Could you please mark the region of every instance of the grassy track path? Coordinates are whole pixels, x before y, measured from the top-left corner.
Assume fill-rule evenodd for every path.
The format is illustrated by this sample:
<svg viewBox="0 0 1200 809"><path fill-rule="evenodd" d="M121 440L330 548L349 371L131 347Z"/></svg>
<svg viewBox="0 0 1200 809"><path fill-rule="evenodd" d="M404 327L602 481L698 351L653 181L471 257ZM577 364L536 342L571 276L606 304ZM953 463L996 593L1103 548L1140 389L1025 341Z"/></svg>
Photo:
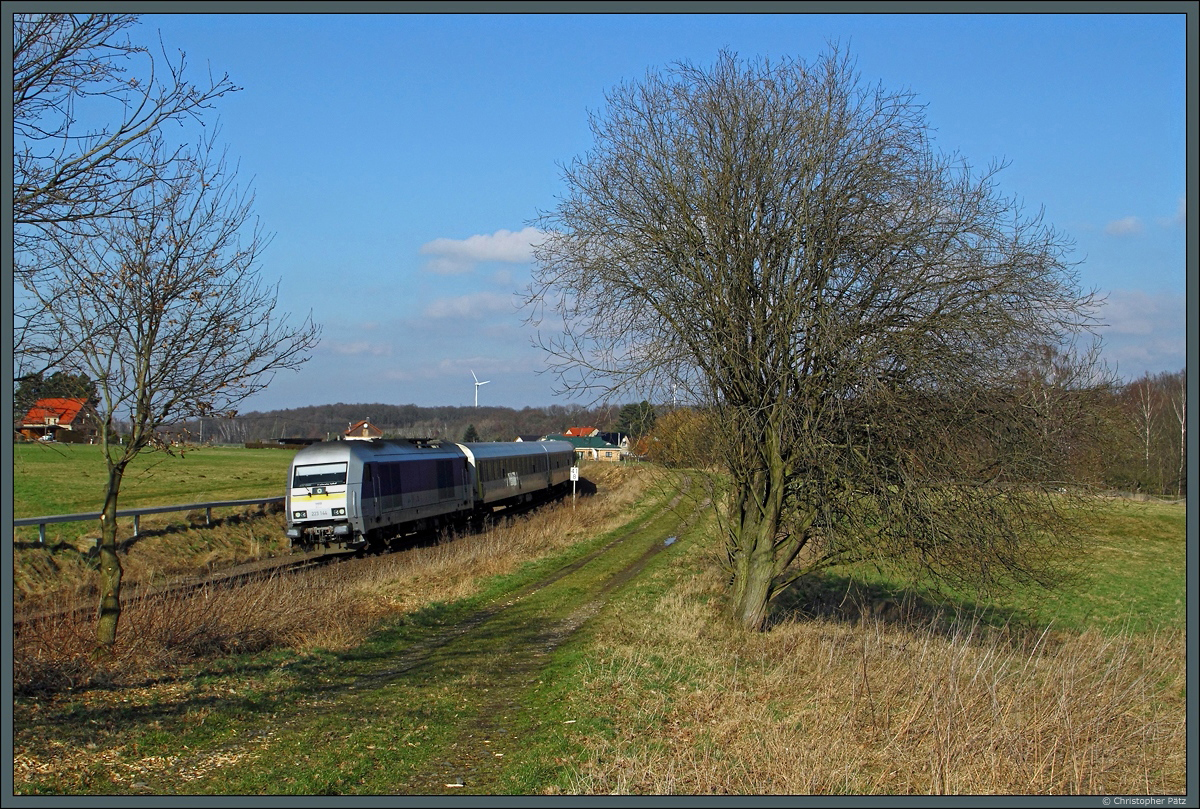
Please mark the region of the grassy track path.
<svg viewBox="0 0 1200 809"><path fill-rule="evenodd" d="M554 651L603 606L610 593L629 583L695 519L707 501L685 495L692 484L686 480L673 498L630 523L614 537L586 555L481 608L456 614L453 607L435 623L407 624L385 632L340 659L337 665L305 670L305 682L255 701L254 708L241 715L235 737L218 750L197 750L175 767L175 777L164 771L143 782L145 791L204 794L503 794L514 790L506 773L522 765L523 731L539 724L536 690Z"/></svg>

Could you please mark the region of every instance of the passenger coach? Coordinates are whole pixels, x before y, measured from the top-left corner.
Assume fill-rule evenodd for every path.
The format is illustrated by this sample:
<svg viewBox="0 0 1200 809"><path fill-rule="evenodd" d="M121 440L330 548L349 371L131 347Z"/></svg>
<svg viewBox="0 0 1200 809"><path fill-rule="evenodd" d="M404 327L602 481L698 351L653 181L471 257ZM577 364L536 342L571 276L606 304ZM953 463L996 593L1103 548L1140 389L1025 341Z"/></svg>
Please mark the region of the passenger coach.
<svg viewBox="0 0 1200 809"><path fill-rule="evenodd" d="M561 441L540 442L486 443L471 443L459 445L466 454L469 464L473 471L473 496L477 504L493 506L515 501L527 501L570 480L570 469L574 461L574 449L570 443Z"/></svg>

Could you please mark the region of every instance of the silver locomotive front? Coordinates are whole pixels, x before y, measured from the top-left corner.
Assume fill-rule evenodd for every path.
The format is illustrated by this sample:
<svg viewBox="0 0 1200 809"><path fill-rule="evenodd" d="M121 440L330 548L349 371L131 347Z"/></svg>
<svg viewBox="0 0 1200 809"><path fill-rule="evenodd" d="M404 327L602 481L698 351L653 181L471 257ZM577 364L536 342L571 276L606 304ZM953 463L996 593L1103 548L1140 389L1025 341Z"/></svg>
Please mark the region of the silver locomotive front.
<svg viewBox="0 0 1200 809"><path fill-rule="evenodd" d="M287 502L287 534L293 545L334 544L352 546L357 539L352 522L355 512L354 482L361 481L361 474L355 474L356 459L344 444L339 445L313 445L298 452L291 466Z"/></svg>

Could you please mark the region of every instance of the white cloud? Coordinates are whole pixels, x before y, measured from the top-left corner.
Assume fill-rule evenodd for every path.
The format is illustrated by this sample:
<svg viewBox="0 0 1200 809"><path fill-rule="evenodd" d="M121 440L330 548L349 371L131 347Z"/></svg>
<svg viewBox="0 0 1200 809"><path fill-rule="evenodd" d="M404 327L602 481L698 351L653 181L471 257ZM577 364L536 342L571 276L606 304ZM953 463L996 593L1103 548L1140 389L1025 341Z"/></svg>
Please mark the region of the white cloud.
<svg viewBox="0 0 1200 809"><path fill-rule="evenodd" d="M432 372L445 377L464 377L469 380L473 371L480 380L490 380L494 377L516 373L529 373L535 366L523 359L476 355L472 357L443 359L431 368Z"/></svg>
<svg viewBox="0 0 1200 809"><path fill-rule="evenodd" d="M1130 216L1124 218L1112 221L1107 224L1105 228L1106 233L1119 236L1128 235L1135 235L1141 233L1143 229L1141 221L1137 216Z"/></svg>
<svg viewBox="0 0 1200 809"><path fill-rule="evenodd" d="M1104 355L1109 362L1115 365L1120 376L1127 380L1135 378L1146 372L1176 371L1186 364L1185 338L1186 328L1186 315L1184 301L1180 296L1162 293L1150 294L1137 290L1115 290L1109 294L1107 304L1099 314L1106 325L1100 332L1105 344Z"/></svg>
<svg viewBox="0 0 1200 809"><path fill-rule="evenodd" d="M433 300L424 311L425 316L433 318L456 318L471 319L495 312L514 312L516 308L513 296L488 292L482 292L462 296Z"/></svg>
<svg viewBox="0 0 1200 809"><path fill-rule="evenodd" d="M462 240L439 238L427 243L420 248L420 254L433 256L426 265L427 269L435 274L450 275L471 272L478 263L496 261L510 263L524 263L531 260L533 248L544 239L544 234L536 228L528 227L518 232L501 229L492 234L477 234Z"/></svg>
<svg viewBox="0 0 1200 809"><path fill-rule="evenodd" d="M1177 296L1165 294L1151 295L1138 290L1115 290L1109 294L1106 304L1100 312L1101 317L1113 333L1129 335L1149 335L1174 322L1181 325L1184 321L1184 302Z"/></svg>
<svg viewBox="0 0 1200 809"><path fill-rule="evenodd" d="M1175 212L1173 216L1161 219L1160 222L1164 227L1181 227L1185 225L1186 209L1186 197L1180 197Z"/></svg>

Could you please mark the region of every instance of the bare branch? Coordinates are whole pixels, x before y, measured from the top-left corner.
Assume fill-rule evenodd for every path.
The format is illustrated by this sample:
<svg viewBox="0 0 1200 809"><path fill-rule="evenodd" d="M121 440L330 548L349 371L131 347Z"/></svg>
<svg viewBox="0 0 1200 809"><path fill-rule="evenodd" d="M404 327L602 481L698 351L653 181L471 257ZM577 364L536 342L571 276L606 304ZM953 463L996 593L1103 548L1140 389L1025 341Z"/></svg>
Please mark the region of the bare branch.
<svg viewBox="0 0 1200 809"><path fill-rule="evenodd" d="M100 438L109 471L101 556L105 578L99 635L102 643L111 647L120 610L114 515L125 467L142 449L160 447L159 428L190 418L233 411L242 400L263 388L277 371L297 368L306 361L320 334L310 317L296 327L276 312L276 287L263 284L257 265L268 240L252 220L252 197L238 188L235 173L214 149L212 137L184 156L185 168L176 178L160 177L136 190L135 214L98 221L90 235L59 234L47 244L55 251L57 271L52 277L23 279L25 290L43 309L47 325L60 337L53 350L71 345L70 352L56 361L59 368L95 379L100 401ZM118 440L112 427L123 420L127 434ZM159 161L163 155L148 155L148 162Z"/></svg>
<svg viewBox="0 0 1200 809"><path fill-rule="evenodd" d="M124 32L137 23L137 15L99 14L15 14L14 19L13 127L14 139L13 235L15 275L32 281L54 274L62 240L88 236L110 219L133 217L146 197L138 192L156 182L176 180L189 164L183 146L168 148L163 129L167 123L197 122L215 100L237 89L225 75L198 85L186 80L186 56L169 57L164 48L158 56L125 40ZM44 317L42 309L26 299L15 306L15 353L18 375L47 371L75 347L69 344L54 346L60 335Z"/></svg>
<svg viewBox="0 0 1200 809"><path fill-rule="evenodd" d="M602 396L621 394L666 401L680 397L705 409L714 433L711 443L732 480L728 545L734 576L734 610L747 626L762 625L766 602L796 575L796 565L826 565L865 557L868 546L945 578L1043 578L1045 558L1030 540L1042 526L1036 508L1005 490L1002 509L992 483L1035 480L1053 466L1045 443L1070 431L1034 430L1027 421L1030 348L1061 345L1092 324L1098 298L1078 288L1067 239L997 190L998 165L977 173L962 158L933 151L923 113L911 94L862 85L849 58L835 49L814 63L743 61L725 52L709 70L684 63L611 91L604 111L591 117L594 149L564 168L566 194L535 223L546 233L528 296L534 317L562 320L562 331L542 341L564 390ZM956 510L974 520L971 531L948 527ZM1065 388L1068 380L1052 380L1041 387Z"/></svg>

